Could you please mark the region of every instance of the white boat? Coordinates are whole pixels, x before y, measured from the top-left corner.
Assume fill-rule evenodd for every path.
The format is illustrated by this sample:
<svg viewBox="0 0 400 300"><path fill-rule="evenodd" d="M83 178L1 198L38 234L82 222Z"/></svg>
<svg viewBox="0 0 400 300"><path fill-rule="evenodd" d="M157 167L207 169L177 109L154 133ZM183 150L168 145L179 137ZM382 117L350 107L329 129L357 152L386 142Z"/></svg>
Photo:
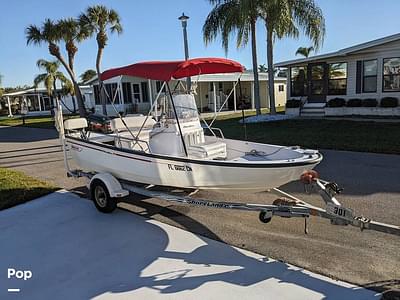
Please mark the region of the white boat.
<svg viewBox="0 0 400 300"><path fill-rule="evenodd" d="M193 94L189 92L183 93L171 91L168 82L172 79L176 79L203 74L242 72L243 68L239 63L230 60L204 58L178 62L156 62L140 63L107 71L102 74L103 80L116 76L128 75L164 81L169 94L160 102L161 114L154 114L154 108L160 97L155 100L152 108L147 116L134 116L120 117L111 121L112 134L100 134L83 131L87 126L86 119L71 119L64 122L65 135L63 139L70 154L83 171L95 173L108 173L121 180L161 186L208 190L237 191L241 190L256 192L278 187L291 181L299 179L302 173L313 168L322 160L322 156L318 151L298 148L257 143L224 138L223 133L211 127L202 128ZM205 130L209 131L211 135L205 135Z"/></svg>

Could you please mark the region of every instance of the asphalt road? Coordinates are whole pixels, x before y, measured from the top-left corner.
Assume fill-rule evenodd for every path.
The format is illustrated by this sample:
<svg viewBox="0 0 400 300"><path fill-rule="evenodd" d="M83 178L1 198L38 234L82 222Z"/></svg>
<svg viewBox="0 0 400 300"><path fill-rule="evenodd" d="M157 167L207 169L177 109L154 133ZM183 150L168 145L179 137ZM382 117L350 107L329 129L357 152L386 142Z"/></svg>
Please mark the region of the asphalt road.
<svg viewBox="0 0 400 300"><path fill-rule="evenodd" d="M246 249L314 271L328 276L379 290L384 287L400 287L400 238L378 232L361 232L356 228L332 226L329 222L312 216L309 221L309 235L303 234L304 220L275 218L268 224L263 224L258 221L258 214L250 212L229 211L174 205L155 199L148 199L138 202L136 197L130 197L126 203L120 203L121 207L144 216L153 218L207 237ZM335 180L345 191L338 197L341 202L361 215L387 223L400 225L400 156L337 151L322 151L325 157L317 169L325 180ZM85 193L85 180L67 179L63 167L61 152L53 152L60 148L50 147L58 144L55 131L29 128L0 128L0 167L9 167L24 171L28 174L50 181L61 187ZM234 201L238 200L256 203L271 203L276 197L266 193L250 194L230 194L205 192L197 193L197 197ZM305 193L302 184L295 182L282 187L287 191L314 204L322 204L318 195L309 195ZM25 151L20 150L43 146L48 148Z"/></svg>

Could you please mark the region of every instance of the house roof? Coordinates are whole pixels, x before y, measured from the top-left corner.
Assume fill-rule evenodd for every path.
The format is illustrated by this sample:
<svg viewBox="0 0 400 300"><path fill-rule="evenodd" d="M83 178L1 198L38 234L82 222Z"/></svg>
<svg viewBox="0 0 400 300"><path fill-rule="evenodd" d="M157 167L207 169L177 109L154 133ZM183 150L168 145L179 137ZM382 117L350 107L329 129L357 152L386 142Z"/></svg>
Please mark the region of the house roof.
<svg viewBox="0 0 400 300"><path fill-rule="evenodd" d="M391 42L395 41L400 40L400 33L388 36L360 44L342 49L335 52L327 53L328 54L317 55L307 58L290 60L277 63L273 66L278 67L286 67L292 65L305 63L334 57L346 56L356 52L364 50Z"/></svg>

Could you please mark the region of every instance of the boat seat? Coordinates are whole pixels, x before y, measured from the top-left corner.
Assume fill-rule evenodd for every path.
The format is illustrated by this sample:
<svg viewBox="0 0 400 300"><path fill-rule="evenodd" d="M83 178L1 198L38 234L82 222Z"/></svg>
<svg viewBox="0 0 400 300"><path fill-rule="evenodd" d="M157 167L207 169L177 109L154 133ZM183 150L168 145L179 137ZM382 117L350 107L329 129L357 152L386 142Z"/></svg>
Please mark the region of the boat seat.
<svg viewBox="0 0 400 300"><path fill-rule="evenodd" d="M189 156L195 157L198 158L219 159L226 159L227 155L226 145L224 142L218 141L211 141L193 145L189 145L187 148Z"/></svg>
<svg viewBox="0 0 400 300"><path fill-rule="evenodd" d="M76 130L80 130L84 129L88 127L88 124L87 119L83 118L75 118L71 119L68 119L64 121L64 129L69 131Z"/></svg>
<svg viewBox="0 0 400 300"><path fill-rule="evenodd" d="M65 120L63 124L64 126L64 130L66 130L68 134L83 139L88 139L90 133L89 131L89 135L86 131L87 126L88 128L88 123L86 118L72 118L74 119L69 119Z"/></svg>
<svg viewBox="0 0 400 300"><path fill-rule="evenodd" d="M185 134L184 133L184 138L185 144L187 148L189 156L198 158L219 159L224 159L227 157L226 144L221 141L214 141L212 140L206 141L203 128L199 127L198 129L191 130Z"/></svg>
<svg viewBox="0 0 400 300"><path fill-rule="evenodd" d="M140 115L142 116L136 116L124 117L123 119L129 129L134 128L140 128L145 121L146 120L146 116ZM122 132L127 130L125 126L120 118L116 118L110 121L111 130L115 132L116 133ZM152 128L153 126L156 122L150 117L148 117L146 122L143 128Z"/></svg>

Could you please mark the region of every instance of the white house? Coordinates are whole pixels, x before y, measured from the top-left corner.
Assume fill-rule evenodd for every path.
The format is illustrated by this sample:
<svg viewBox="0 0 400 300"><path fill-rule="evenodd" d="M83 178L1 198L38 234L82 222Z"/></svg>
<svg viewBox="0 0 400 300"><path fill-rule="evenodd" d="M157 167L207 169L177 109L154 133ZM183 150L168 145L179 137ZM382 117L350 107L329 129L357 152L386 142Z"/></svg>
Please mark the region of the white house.
<svg viewBox="0 0 400 300"><path fill-rule="evenodd" d="M50 114L50 110L56 105L52 101L45 88L31 88L25 90L3 94L2 98L0 100L0 110L3 114L7 114L10 116L20 113L22 103L25 102L28 109L28 114L33 115L43 115ZM91 86L80 86L81 91L84 98L86 108L90 110L94 108L94 99ZM73 112L74 105L73 100L75 103L76 110L77 106L76 99L68 94L68 96L61 96L63 112L67 114Z"/></svg>
<svg viewBox="0 0 400 300"><path fill-rule="evenodd" d="M371 98L376 99L379 103L382 98L387 97L391 97L400 98L400 34L396 34L357 45L334 52L302 59L298 59L282 62L275 64L276 67L285 67L289 69L287 80L287 99L299 99L306 102L305 109L313 107L315 112L315 107L323 108L326 102L333 98L338 97L348 100L353 98L364 99Z"/></svg>
<svg viewBox="0 0 400 300"><path fill-rule="evenodd" d="M216 111L236 111L240 109L241 99L243 100L245 109L255 109L254 96L254 80L252 71L245 71L240 78L240 85L238 84L230 95L229 94L238 78L237 74L212 74L192 77L192 81L195 87L195 97L197 105L201 113L213 113ZM127 113L144 113L148 111L155 97L161 88L162 82L135 77L127 76L123 76L109 79L104 82L107 93L113 98L116 109L120 112ZM286 100L286 78L280 77L275 77L275 88L276 106L284 107ZM259 73L261 106L263 108L269 108L268 83L268 75L265 73ZM96 78L86 83L93 85L93 91L97 112L102 113L102 108L99 95L99 87ZM115 110L107 101L107 113L110 115L115 115ZM179 81L172 81L169 86L179 88Z"/></svg>

